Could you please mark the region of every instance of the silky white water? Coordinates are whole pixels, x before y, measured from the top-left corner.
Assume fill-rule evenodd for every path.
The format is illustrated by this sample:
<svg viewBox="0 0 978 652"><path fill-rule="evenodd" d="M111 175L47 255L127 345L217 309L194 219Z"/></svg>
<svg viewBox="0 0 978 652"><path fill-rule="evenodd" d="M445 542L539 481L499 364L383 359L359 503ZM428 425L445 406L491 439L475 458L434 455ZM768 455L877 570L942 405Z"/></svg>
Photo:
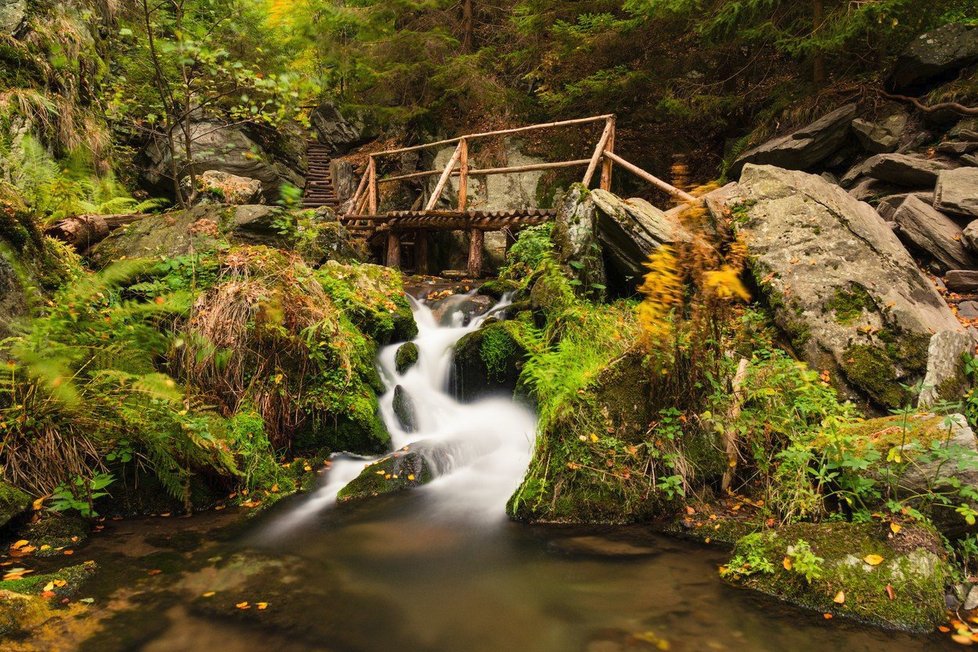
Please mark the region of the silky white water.
<svg viewBox="0 0 978 652"><path fill-rule="evenodd" d="M463 308L465 297L457 297L439 323L428 306L411 298L412 307L419 331L415 340L419 353L418 362L401 374L396 371L395 358L401 343L383 348L378 357L378 367L387 390L379 401L383 420L390 433L395 450L418 441L466 442L469 455L449 473L414 491L425 491L431 517L452 516L486 522L505 518L505 502L517 488L529 463L536 427L536 415L508 397L489 398L470 403L461 403L452 396L449 385L455 346L462 337L476 330L492 315L497 315L510 304L506 297L484 315L472 319L467 325ZM376 458L356 458L337 456L333 460L323 485L303 503L273 522L266 534L279 536L336 504L337 493ZM405 432L394 412L394 390L399 385L411 397L416 417L416 432Z"/></svg>

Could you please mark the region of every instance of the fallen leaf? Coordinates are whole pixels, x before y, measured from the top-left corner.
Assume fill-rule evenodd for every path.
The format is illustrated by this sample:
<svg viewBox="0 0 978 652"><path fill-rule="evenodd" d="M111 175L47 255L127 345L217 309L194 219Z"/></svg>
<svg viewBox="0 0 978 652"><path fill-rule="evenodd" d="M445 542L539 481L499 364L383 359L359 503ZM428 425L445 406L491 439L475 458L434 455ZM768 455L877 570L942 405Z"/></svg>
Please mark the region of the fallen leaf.
<svg viewBox="0 0 978 652"><path fill-rule="evenodd" d="M53 585L58 588L61 588L67 585L69 583L65 580L61 579L56 579L53 581Z"/></svg>
<svg viewBox="0 0 978 652"><path fill-rule="evenodd" d="M263 610L267 609L268 605L268 603L264 602L260 602L256 605L258 610Z"/></svg>
<svg viewBox="0 0 978 652"><path fill-rule="evenodd" d="M782 564L785 569L789 571L792 570L792 562L790 558L786 556L783 560L783 564Z"/></svg>
<svg viewBox="0 0 978 652"><path fill-rule="evenodd" d="M890 529L894 535L899 533L902 529L902 526L896 523L890 523Z"/></svg>
<svg viewBox="0 0 978 652"><path fill-rule="evenodd" d="M952 640L960 645L969 646L973 645L973 642L969 635L967 636L959 634L953 634L951 637Z"/></svg>
<svg viewBox="0 0 978 652"><path fill-rule="evenodd" d="M871 566L877 566L882 563L885 559L881 556L876 554L869 554L862 559L867 564Z"/></svg>
<svg viewBox="0 0 978 652"><path fill-rule="evenodd" d="M49 592L53 591L54 587L54 583L52 582L48 582L43 588L44 593L45 592Z"/></svg>
<svg viewBox="0 0 978 652"><path fill-rule="evenodd" d="M74 554L74 551L69 549L68 550L64 550L63 553L65 555L70 556Z"/></svg>
<svg viewBox="0 0 978 652"><path fill-rule="evenodd" d="M9 548L13 550L18 550L28 545L30 541L21 539L14 543Z"/></svg>
<svg viewBox="0 0 978 652"><path fill-rule="evenodd" d="M886 584L885 590L890 601L895 600L895 590L891 584Z"/></svg>
<svg viewBox="0 0 978 652"><path fill-rule="evenodd" d="M834 602L838 604L844 604L846 599L844 591L840 590L833 599Z"/></svg>
<svg viewBox="0 0 978 652"><path fill-rule="evenodd" d="M216 595L216 591L209 591L202 594L202 597L208 598L213 596Z"/></svg>
<svg viewBox="0 0 978 652"><path fill-rule="evenodd" d="M47 590L43 590L41 594L41 597L46 598L52 598L56 596L56 595L53 591Z"/></svg>
<svg viewBox="0 0 978 652"><path fill-rule="evenodd" d="M938 630L943 633L948 633L952 630L949 627L945 626L940 626L939 625Z"/></svg>
<svg viewBox="0 0 978 652"><path fill-rule="evenodd" d="M407 477L408 480L412 482L415 481L416 478L414 474L409 474Z"/></svg>
<svg viewBox="0 0 978 652"><path fill-rule="evenodd" d="M159 569L153 569L146 572L150 576L155 576L161 574L163 571Z"/></svg>
<svg viewBox="0 0 978 652"><path fill-rule="evenodd" d="M235 605L237 609L244 610L250 609L251 607L249 603L250 602L245 601L244 602L240 602Z"/></svg>
<svg viewBox="0 0 978 652"><path fill-rule="evenodd" d="M823 616L824 619L829 620L833 618L833 614L829 613L824 613Z"/></svg>

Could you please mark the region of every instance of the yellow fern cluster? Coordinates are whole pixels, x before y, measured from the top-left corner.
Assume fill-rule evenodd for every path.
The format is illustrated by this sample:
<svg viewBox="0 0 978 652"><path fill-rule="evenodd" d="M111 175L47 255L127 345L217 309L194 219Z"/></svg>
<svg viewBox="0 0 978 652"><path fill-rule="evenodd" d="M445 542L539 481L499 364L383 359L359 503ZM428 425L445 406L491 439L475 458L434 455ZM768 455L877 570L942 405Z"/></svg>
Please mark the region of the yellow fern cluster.
<svg viewBox="0 0 978 652"><path fill-rule="evenodd" d="M671 247L663 246L653 253L646 265L649 270L639 291L646 298L638 307L638 318L643 346L653 348L665 341L671 340L673 335L673 325L672 314L676 307L682 305L683 295L683 280L677 272L677 258Z"/></svg>

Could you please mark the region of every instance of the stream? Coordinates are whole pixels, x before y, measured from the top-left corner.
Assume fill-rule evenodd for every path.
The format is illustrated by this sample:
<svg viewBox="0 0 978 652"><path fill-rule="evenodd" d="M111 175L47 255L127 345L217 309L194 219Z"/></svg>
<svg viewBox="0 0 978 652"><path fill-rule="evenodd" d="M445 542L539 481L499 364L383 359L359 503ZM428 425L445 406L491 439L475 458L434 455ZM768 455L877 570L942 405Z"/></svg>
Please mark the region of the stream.
<svg viewBox="0 0 978 652"><path fill-rule="evenodd" d="M422 439L449 442L463 436L477 440L476 454L457 460L457 468L426 486L399 494L337 507L335 494L370 462L345 456L335 459L318 492L289 498L251 519L232 509L188 517L109 521L78 555L98 562L101 570L86 588L95 600L85 628L63 634L79 643L63 649L160 652L219 649L223 652L255 651L618 652L629 650L816 652L822 650L919 652L957 648L946 638L885 632L785 606L768 598L728 587L718 579L717 567L727 560L725 551L655 535L646 527L544 528L511 523L505 518L504 503L519 483L529 460L535 426L534 414L503 397L462 405L450 395L449 378L454 344L486 318L466 319L460 309L439 319L427 306L417 304L419 363L402 375L394 367L395 346L381 351L379 365L389 390L380 403L396 448ZM415 401L420 425L415 433L404 432L393 412L393 388L402 385Z"/></svg>

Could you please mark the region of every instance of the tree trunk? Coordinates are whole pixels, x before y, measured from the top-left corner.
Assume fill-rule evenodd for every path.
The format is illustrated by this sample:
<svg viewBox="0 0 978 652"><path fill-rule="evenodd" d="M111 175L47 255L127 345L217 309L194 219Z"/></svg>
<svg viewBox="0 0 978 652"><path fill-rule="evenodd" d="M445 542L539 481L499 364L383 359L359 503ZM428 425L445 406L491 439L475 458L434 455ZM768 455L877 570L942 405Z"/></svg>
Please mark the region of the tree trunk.
<svg viewBox="0 0 978 652"><path fill-rule="evenodd" d="M463 51L468 52L473 52L473 46L474 19L473 8L473 0L463 0L462 7L462 27L463 37L462 41Z"/></svg>

